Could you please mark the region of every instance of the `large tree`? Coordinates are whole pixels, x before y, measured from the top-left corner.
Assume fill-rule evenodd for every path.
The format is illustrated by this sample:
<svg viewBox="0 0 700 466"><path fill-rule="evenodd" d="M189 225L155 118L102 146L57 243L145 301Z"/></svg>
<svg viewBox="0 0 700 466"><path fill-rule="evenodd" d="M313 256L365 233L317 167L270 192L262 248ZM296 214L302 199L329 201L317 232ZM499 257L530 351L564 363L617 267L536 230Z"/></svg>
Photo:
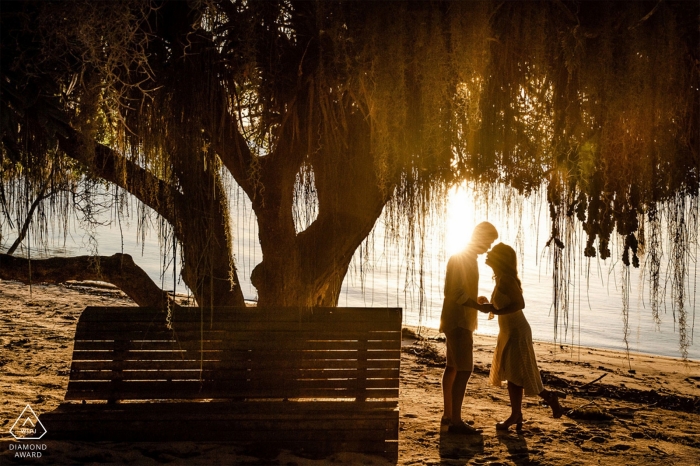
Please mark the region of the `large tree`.
<svg viewBox="0 0 700 466"><path fill-rule="evenodd" d="M625 239L624 263L637 265L640 246L660 247L639 233L659 226L659 212L671 212L689 199L697 212L699 163L698 138L699 39L697 2L596 2L574 1L510 2L407 1L403 2L202 0L97 2L79 1L4 2L2 10L2 185L2 210L20 223L31 214L30 203L51 193L64 201L83 184L102 179L132 194L170 225L183 250L183 278L200 304L243 305L232 254L226 183L231 176L249 197L258 220L263 259L250 278L258 290L260 305L335 305L352 256L387 205L412 223L448 187L463 180L511 187L525 194L546 188L553 222L552 247L564 248L578 220L588 235L586 255L610 256L608 242L614 230ZM306 195L315 198L315 220L301 232L292 214ZM0 278L28 278L26 262L5 255ZM692 231L676 241L683 248L697 240L697 217L683 218ZM91 276L84 267L66 267L78 277ZM558 252L557 270L567 272L564 252ZM121 267L105 258L103 267ZM118 281L126 289L133 280Z"/></svg>

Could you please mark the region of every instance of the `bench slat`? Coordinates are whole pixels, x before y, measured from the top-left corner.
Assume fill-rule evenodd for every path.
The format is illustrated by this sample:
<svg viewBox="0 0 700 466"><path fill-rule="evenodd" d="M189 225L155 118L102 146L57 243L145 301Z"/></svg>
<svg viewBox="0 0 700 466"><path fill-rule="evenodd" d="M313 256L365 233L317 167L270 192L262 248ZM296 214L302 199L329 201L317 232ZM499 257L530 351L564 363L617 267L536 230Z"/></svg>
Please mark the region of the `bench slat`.
<svg viewBox="0 0 700 466"><path fill-rule="evenodd" d="M401 323L401 308L312 308L231 308L219 307L214 309L213 316L211 311L185 307L171 311L171 318L174 322L195 321L209 322L213 320L218 322L237 321L276 321L297 322L313 320L319 322L342 322L369 321L373 322L390 321L396 323ZM168 314L162 310L137 307L86 307L81 316L81 320L85 322L92 321L135 321L146 322L159 320L163 322Z"/></svg>
<svg viewBox="0 0 700 466"><path fill-rule="evenodd" d="M122 380L223 380L269 379L277 377L282 378L311 379L329 379L342 378L357 379L360 374L368 378L398 379L399 375L399 369L385 369L362 371L354 368L350 369L294 369L285 371L280 369L232 370L205 370L201 371L197 369L189 370L125 370L121 372ZM111 380L114 376L113 370L101 370L89 371L83 370L72 375L71 380Z"/></svg>
<svg viewBox="0 0 700 466"><path fill-rule="evenodd" d="M386 331L392 332L397 331L395 323L390 321L369 321L333 322L319 322L315 321L301 322L275 321L250 321L236 322L230 321L198 322L172 322L172 329L176 332L193 332L199 334L200 330L213 335L225 334L231 332L283 332L287 334L292 334L296 332L314 332L318 335L328 332L348 333L361 332L380 333ZM101 321L89 321L83 322L82 329L89 331L134 331L139 332L153 330L169 331L164 320L144 322L136 321L119 321L115 322L105 320Z"/></svg>
<svg viewBox="0 0 700 466"><path fill-rule="evenodd" d="M341 418L355 418L359 416L386 417L398 412L396 401L368 401L360 403L352 401L318 401L311 403L300 401L270 401L248 402L220 401L187 401L167 402L153 403L146 406L141 403L121 403L117 404L95 403L86 404L72 403L63 403L53 412L57 415L65 413L78 419L88 419L96 413L109 419L125 419L147 411L149 417L156 417L166 419L171 415L173 419L208 418L220 418L225 419L231 416L238 418L257 418L258 416L283 417L312 413L326 418L330 413Z"/></svg>
<svg viewBox="0 0 700 466"><path fill-rule="evenodd" d="M266 361L263 367L267 369L284 369L339 368L394 368L400 363L395 359L378 359L363 361L359 361L352 359L307 359L299 361L276 360ZM199 369L202 365L199 360L180 361L176 360L164 360L160 361L129 361L122 366L122 370L144 370L155 369L164 370L169 369L176 370ZM72 374L85 370L110 370L114 368L114 361L73 361L71 367ZM249 361L230 361L207 362L204 368L208 370L228 370L247 369L250 365Z"/></svg>
<svg viewBox="0 0 700 466"><path fill-rule="evenodd" d="M75 340L100 341L162 341L166 342L183 341L224 341L248 341L255 340L260 341L265 337L269 337L269 341L281 341L286 333L291 341L300 340L312 340L305 335L295 336L293 332L281 332L277 335L262 331L248 332L226 331L208 331L201 334L199 330L189 331L173 331L150 329L146 329L126 331L113 329L107 329L99 331L91 330L79 326L75 336ZM351 340L400 341L400 332L365 332L361 334L355 333L323 333L314 330L315 338L320 341L327 340Z"/></svg>
<svg viewBox="0 0 700 466"><path fill-rule="evenodd" d="M285 379L281 377L272 381L268 378L257 377L245 378L241 378L205 380L175 380L171 381L161 380L137 381L126 379L114 382L109 380L99 381L85 381L73 380L69 382L72 389L88 391L121 390L131 391L142 390L149 392L152 397L157 398L159 389L175 391L186 390L199 391L201 386L208 390L219 390L223 392L244 392L249 393L253 390L296 390L310 388L347 389L357 390L357 378L338 378L334 379L326 378L317 379L289 378ZM364 381L368 388L397 388L397 379L378 378Z"/></svg>
<svg viewBox="0 0 700 466"><path fill-rule="evenodd" d="M137 384L158 384L158 382L127 382L130 386L126 388L119 388L118 399L125 400L210 399L243 398L281 398L279 389L271 389L263 387L256 387L252 389L246 389L240 387L236 390L232 387L225 390L201 388L200 382L175 382L163 383L156 387L145 387ZM328 388L285 388L286 398L355 398L359 395L357 390ZM85 387L84 384L96 384L96 382L85 382L71 381L69 385L65 400L103 400L110 399L115 392L95 386ZM361 391L364 398L398 398L398 388L367 388ZM180 384L177 388L168 387L168 384Z"/></svg>
<svg viewBox="0 0 700 466"><path fill-rule="evenodd" d="M291 350L298 349L326 349L330 350L341 349L400 349L400 340L396 339L380 340L366 340L336 339L318 340L302 339L284 340L280 337L277 341L268 339L264 340L258 339L252 340L207 340L202 342L202 347L207 350L265 349L273 346L277 349ZM163 351L195 348L199 350L199 341L153 340L146 340L138 341L130 340L128 350L142 350ZM111 351L114 346L114 340L77 340L74 344L74 351L87 351L94 350Z"/></svg>
<svg viewBox="0 0 700 466"><path fill-rule="evenodd" d="M105 361L116 360L120 361L171 360L194 361L249 361L251 365L263 365L272 358L283 358L288 361L316 359L329 360L346 359L357 360L359 351L355 350L320 350L298 351L283 351L273 350L252 352L246 351L194 351L179 350L175 351L125 351L117 353L110 351L74 351L73 361ZM400 359L400 350L366 350L366 360L385 359Z"/></svg>

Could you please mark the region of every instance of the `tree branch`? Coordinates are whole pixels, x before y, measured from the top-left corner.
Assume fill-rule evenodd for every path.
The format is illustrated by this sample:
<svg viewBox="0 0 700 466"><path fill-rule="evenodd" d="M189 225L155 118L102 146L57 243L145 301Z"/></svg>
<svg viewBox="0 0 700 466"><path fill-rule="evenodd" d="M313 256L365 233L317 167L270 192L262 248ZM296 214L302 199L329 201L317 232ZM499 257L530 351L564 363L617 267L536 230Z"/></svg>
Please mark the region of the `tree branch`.
<svg viewBox="0 0 700 466"><path fill-rule="evenodd" d="M634 25L629 27L628 30L632 30L637 28L638 27L650 18L657 10L663 1L664 0L659 0L649 13L642 18Z"/></svg>
<svg viewBox="0 0 700 466"><path fill-rule="evenodd" d="M38 196L34 201L31 206L27 214L27 216L17 238L8 250L7 253L8 255L12 255L24 239L26 235L32 219L34 211L41 201L53 195L53 191L51 191L47 194L45 194L45 186L40 192Z"/></svg>
<svg viewBox="0 0 700 466"><path fill-rule="evenodd" d="M278 141L285 141L284 145L279 143L273 152L264 157L259 157L256 161L242 133L238 130L235 117L230 120L226 115L227 125L221 125L229 129L212 138L213 145L222 162L256 207L256 200L263 197L262 190L268 192L273 185L280 186L289 181L282 178L289 177L295 178L298 170L304 161L309 148L299 143L299 134L306 134L305 123L296 115L300 108L299 97L294 97L288 104L288 108L281 123L278 137ZM256 169L258 173L252 173L253 163L257 163Z"/></svg>
<svg viewBox="0 0 700 466"><path fill-rule="evenodd" d="M101 144L93 142L84 143L81 134L72 128L66 128L67 137L58 136L60 149L68 156L82 163L95 175L117 185L126 190L166 219L169 223L177 228L175 211L181 210L185 202L184 196L168 183L158 178L148 171L109 148ZM87 154L93 151L86 150L85 144L94 144L94 157L90 158Z"/></svg>
<svg viewBox="0 0 700 466"><path fill-rule="evenodd" d="M123 291L141 307L165 308L169 305L176 306L170 297L153 282L143 269L136 265L130 255L117 253L111 256L94 256L60 257L31 261L6 254L0 254L0 279L19 281L23 283L37 282L60 283L70 280L95 280L108 282L113 284Z"/></svg>
<svg viewBox="0 0 700 466"><path fill-rule="evenodd" d="M245 140L238 130L232 130L233 134L231 138L222 135L214 140L214 147L222 162L227 169L232 175L236 181L251 199L253 200L255 187L251 182L249 170L252 164L253 157L249 148Z"/></svg>
<svg viewBox="0 0 700 466"><path fill-rule="evenodd" d="M196 229L203 225L189 220L193 213L192 206L200 207L195 200L197 196L187 197L169 184L106 146L93 142L84 143L80 133L68 127L68 137L59 137L59 147L70 157L82 163L95 175L119 186L126 190L142 202L152 208L173 226L176 235L185 247L185 267L195 267L205 251L199 249L196 238L204 232ZM214 295L226 305L244 305L243 297L235 270L233 271L235 286L233 291L229 290L228 278L230 273L231 259L228 250L225 255L217 253L211 255L216 262L216 283ZM225 229L221 224L212 223L208 227L215 228L218 243L212 247L226 248ZM198 294L197 282L190 274L184 273L185 280L189 287ZM91 150L86 150L85 144L94 144L94 156L89 156ZM148 296L138 296L144 302L150 301ZM186 185L193 180L186 178L180 181ZM128 294L127 289L113 282ZM203 295L199 294L196 298L201 302ZM150 281L159 293L163 292ZM185 176L194 176L194 173L186 173ZM140 306L140 301L130 295ZM223 197L223 192L219 189L218 193ZM32 274L34 265L32 261Z"/></svg>

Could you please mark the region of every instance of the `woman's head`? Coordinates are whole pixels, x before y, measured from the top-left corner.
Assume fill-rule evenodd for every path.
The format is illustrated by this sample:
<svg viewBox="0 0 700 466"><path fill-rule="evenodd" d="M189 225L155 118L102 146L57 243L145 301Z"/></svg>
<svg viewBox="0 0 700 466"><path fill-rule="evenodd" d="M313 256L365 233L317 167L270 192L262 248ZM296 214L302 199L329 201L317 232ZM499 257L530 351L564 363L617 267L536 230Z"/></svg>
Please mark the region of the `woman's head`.
<svg viewBox="0 0 700 466"><path fill-rule="evenodd" d="M513 248L503 243L499 243L492 248L487 254L485 263L493 269L496 276L507 275L511 275L517 278L517 256Z"/></svg>

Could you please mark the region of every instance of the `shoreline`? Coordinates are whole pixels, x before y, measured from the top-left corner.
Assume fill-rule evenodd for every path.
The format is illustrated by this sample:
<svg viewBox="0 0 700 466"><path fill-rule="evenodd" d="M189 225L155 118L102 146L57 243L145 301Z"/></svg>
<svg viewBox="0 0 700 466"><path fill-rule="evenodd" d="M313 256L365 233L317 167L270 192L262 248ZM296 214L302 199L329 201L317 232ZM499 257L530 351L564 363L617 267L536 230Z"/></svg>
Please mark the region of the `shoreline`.
<svg viewBox="0 0 700 466"><path fill-rule="evenodd" d="M550 411L531 396L524 399L525 431L521 434L495 432L495 422L506 418L509 411L507 389L488 385L488 370L495 344L495 336L475 335L475 370L469 383L463 412L464 418L485 430L477 439L439 434L439 420L442 410L441 377L444 364L444 345L436 330L422 327L420 339L411 335L412 326L405 326L401 360L399 464L582 464L628 465L691 464L700 457L700 396L700 362L631 352L629 363L624 352L588 347L561 347L550 342L535 342L535 350L545 386L564 390L569 396L562 403L572 411L561 419L552 419ZM103 287L92 291L57 285L33 285L31 297L28 285L0 280L0 384L4 400L0 405L0 464L28 464L14 458L10 445L18 443L7 432L27 403L39 414L53 410L63 401L69 373L76 319L86 306L126 306L131 300ZM230 445L167 442L153 445L51 441L47 435L45 459L31 464L156 464L167 461L173 464L293 464L302 465L347 464L387 464L384 459L355 453L337 453L326 459L302 458L284 450L262 458Z"/></svg>
<svg viewBox="0 0 700 466"><path fill-rule="evenodd" d="M615 352L620 354L627 358L627 354L636 357L644 357L651 356L672 359L682 363L685 359L680 356L670 356L667 354L630 350L628 351L622 348L602 345L598 346L581 345L568 342L562 342L550 340L533 339L533 343L543 345L552 345L552 347L563 347L572 350L598 350ZM417 333L419 330L427 335L426 338L434 338L439 335L444 335L440 333L436 327L431 327L424 325L420 325L404 324L403 327L409 328ZM497 335L488 333L481 333L477 330L474 334L475 337L494 338L494 342ZM693 358L689 357L686 361L696 362L700 362L700 358Z"/></svg>
<svg viewBox="0 0 700 466"><path fill-rule="evenodd" d="M662 358L683 364L686 361L693 363L700 363L700 359L691 358L685 359L679 356L670 356L662 354L633 351L628 351L610 347L601 346L597 347L593 346L587 346L543 340L533 339L533 343L537 346L543 347L550 346L555 349L560 348L555 352L563 354L568 354L572 357L582 351L601 351L621 354L627 361L627 353L632 359L649 357ZM444 341L444 334L440 333L437 328L404 324L402 328L407 328L416 333L428 339L439 341ZM483 338L486 339L492 339L495 346L497 335L474 332L475 339Z"/></svg>

